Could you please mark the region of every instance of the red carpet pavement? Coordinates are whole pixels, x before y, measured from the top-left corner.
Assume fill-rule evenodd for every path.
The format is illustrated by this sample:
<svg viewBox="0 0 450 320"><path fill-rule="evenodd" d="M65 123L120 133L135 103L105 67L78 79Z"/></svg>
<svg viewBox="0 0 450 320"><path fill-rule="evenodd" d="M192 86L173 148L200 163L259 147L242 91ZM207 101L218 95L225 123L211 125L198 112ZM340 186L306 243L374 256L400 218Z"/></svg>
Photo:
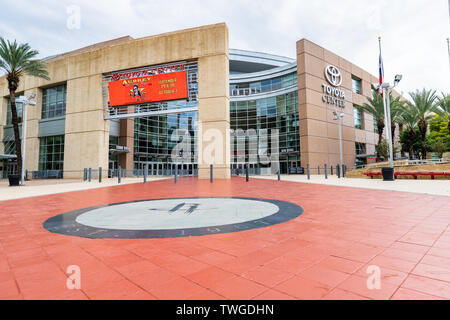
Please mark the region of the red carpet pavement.
<svg viewBox="0 0 450 320"><path fill-rule="evenodd" d="M177 185L171 180L125 185L0 202L0 299L289 299L450 299L450 198L415 194L254 179L247 183L242 177L229 180L201 181L194 178L181 178ZM72 210L98 205L143 199L185 197L209 197L213 196L227 197L232 196L283 200L300 205L305 212L297 218L282 224L235 233L168 239L87 239L51 233L41 226L47 218ZM67 289L67 266L79 265L81 273L81 289ZM381 272L381 289L368 289L368 266L378 266Z"/></svg>

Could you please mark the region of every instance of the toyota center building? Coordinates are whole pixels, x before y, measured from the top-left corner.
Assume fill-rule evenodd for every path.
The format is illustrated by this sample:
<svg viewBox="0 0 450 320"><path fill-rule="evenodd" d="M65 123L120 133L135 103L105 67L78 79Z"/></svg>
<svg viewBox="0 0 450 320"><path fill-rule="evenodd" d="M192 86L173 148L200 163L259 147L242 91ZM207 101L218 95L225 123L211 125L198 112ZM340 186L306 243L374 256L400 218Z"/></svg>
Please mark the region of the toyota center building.
<svg viewBox="0 0 450 320"><path fill-rule="evenodd" d="M251 174L275 174L279 167L282 174L299 173L309 164L314 174L325 165L336 166L339 162L339 140L338 121L334 120L333 112L344 113L342 128L343 160L349 169L374 158L377 139L376 119L359 108L372 93L371 84L377 82L377 78L341 57L305 39L296 42L296 59L264 53L230 49L228 43L228 28L222 23L136 39L126 36L44 59L51 79L47 80L25 76L21 81L16 96L34 93L36 106L28 106L25 167L29 178L57 177L80 178L86 168L109 170L111 176L120 167L126 175L141 175L146 164L150 175L172 175L177 167L180 173L209 179L212 164L215 178L227 178L242 171L247 163ZM7 81L4 76L0 78L0 176L5 177L16 169L14 153L15 146ZM19 121L22 122L21 112L22 106L18 103Z"/></svg>

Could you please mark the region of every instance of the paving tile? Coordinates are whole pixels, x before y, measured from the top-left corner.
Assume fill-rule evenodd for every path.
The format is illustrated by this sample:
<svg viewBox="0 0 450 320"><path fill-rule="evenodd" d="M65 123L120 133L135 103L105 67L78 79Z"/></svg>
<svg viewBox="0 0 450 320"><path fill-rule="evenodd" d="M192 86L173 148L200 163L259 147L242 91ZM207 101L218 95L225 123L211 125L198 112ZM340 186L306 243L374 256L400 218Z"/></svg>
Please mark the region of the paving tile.
<svg viewBox="0 0 450 320"><path fill-rule="evenodd" d="M279 271L297 274L310 267L314 265L316 263L314 262L309 260L305 260L293 258L283 256L281 257L271 261L264 265L272 269L279 270Z"/></svg>
<svg viewBox="0 0 450 320"><path fill-rule="evenodd" d="M386 282L381 282L381 286L380 289L368 289L367 283L368 277L361 277L356 275L352 275L343 282L337 287L342 290L351 292L358 295L372 299L383 300L389 300L394 293L398 287L395 285L390 284Z"/></svg>
<svg viewBox="0 0 450 320"><path fill-rule="evenodd" d="M327 258L318 263L317 266L325 267L328 268L346 273L351 274L355 273L357 270L363 266L363 263L342 258L338 257L331 256Z"/></svg>
<svg viewBox="0 0 450 320"><path fill-rule="evenodd" d="M6 298L6 297L18 295L20 293L19 291L16 283L15 280L7 280L5 281L1 281L0 284L0 299Z"/></svg>
<svg viewBox="0 0 450 320"><path fill-rule="evenodd" d="M450 299L450 283L442 281L414 275L409 275L402 285L401 287L404 288L413 290L430 295L441 297L446 299Z"/></svg>
<svg viewBox="0 0 450 320"><path fill-rule="evenodd" d="M399 286L406 278L408 274L408 273L403 272L385 267L379 266L380 270L381 284L386 283ZM362 277L368 277L372 274L371 273L367 273L368 267L372 265L371 263L360 268L355 274L356 275Z"/></svg>
<svg viewBox="0 0 450 320"><path fill-rule="evenodd" d="M448 282L450 286L450 269L447 267L438 266L426 264L424 263L419 263L411 272L411 274L422 276L430 278Z"/></svg>
<svg viewBox="0 0 450 320"><path fill-rule="evenodd" d="M448 270L450 266L450 229L444 227L450 223L447 198L425 195L296 183L281 181L274 190L272 180L252 179L247 183L244 179L216 180L214 184L192 178L180 178L180 184L162 180L145 184L133 184L0 202L2 221L0 227L0 299L216 299L362 299L410 299L450 299ZM153 198L190 197L194 194L204 196L232 196L276 199L297 203L303 207L304 213L294 220L265 228L235 233L186 238L162 239L91 239L71 237L50 233L41 226L45 220L60 213L86 207ZM381 269L382 290L367 290L365 269L370 265L378 265ZM67 276L65 272L69 265L78 265L81 269L82 290L72 291L66 288ZM385 209L378 204L380 197L386 202ZM329 205L329 198L337 199Z"/></svg>
<svg viewBox="0 0 450 320"><path fill-rule="evenodd" d="M197 284L193 282L186 279L180 277L176 279L159 286L154 286L147 290L158 299L167 300L167 299L174 300L183 300L195 295L198 295L202 292L203 288Z"/></svg>
<svg viewBox="0 0 450 320"><path fill-rule="evenodd" d="M235 300L246 300L251 299L255 297L268 289L268 288L253 281L248 280L238 276L234 277L218 283L210 288L211 290L228 299Z"/></svg>
<svg viewBox="0 0 450 320"><path fill-rule="evenodd" d="M274 287L273 289L289 295L294 297L298 299L307 300L321 299L329 292L330 292L332 288L319 282L306 279L299 276L296 276Z"/></svg>
<svg viewBox="0 0 450 320"><path fill-rule="evenodd" d="M298 275L303 278L315 281L326 285L332 288L336 287L339 283L343 282L345 279L349 277L349 274L325 267L316 265L303 271Z"/></svg>
<svg viewBox="0 0 450 320"><path fill-rule="evenodd" d="M393 258L380 255L370 261L369 265L373 265L381 267L384 267L396 270L407 273L411 271L413 269L416 264L416 262L394 258Z"/></svg>
<svg viewBox="0 0 450 320"><path fill-rule="evenodd" d="M416 291L403 288L399 288L396 292L392 297L391 299L394 300L444 300L444 298L442 298L430 295Z"/></svg>
<svg viewBox="0 0 450 320"><path fill-rule="evenodd" d="M253 298L255 300L295 300L295 298L291 296L285 294L275 290L270 289Z"/></svg>
<svg viewBox="0 0 450 320"><path fill-rule="evenodd" d="M369 298L347 291L337 288L331 291L322 298L324 300L370 300Z"/></svg>
<svg viewBox="0 0 450 320"><path fill-rule="evenodd" d="M294 277L294 274L287 272L270 268L266 266L261 266L254 269L248 271L242 274L242 277L253 281L263 285L267 287L273 287L278 284L285 281L290 278Z"/></svg>
<svg viewBox="0 0 450 320"><path fill-rule="evenodd" d="M187 278L200 285L206 288L210 288L217 285L220 282L226 281L231 278L236 276L232 273L226 271L216 267L210 267L197 272L187 275Z"/></svg>
<svg viewBox="0 0 450 320"><path fill-rule="evenodd" d="M421 263L431 265L442 267L444 267L448 269L450 269L450 258L438 256L430 255L426 254L421 261Z"/></svg>

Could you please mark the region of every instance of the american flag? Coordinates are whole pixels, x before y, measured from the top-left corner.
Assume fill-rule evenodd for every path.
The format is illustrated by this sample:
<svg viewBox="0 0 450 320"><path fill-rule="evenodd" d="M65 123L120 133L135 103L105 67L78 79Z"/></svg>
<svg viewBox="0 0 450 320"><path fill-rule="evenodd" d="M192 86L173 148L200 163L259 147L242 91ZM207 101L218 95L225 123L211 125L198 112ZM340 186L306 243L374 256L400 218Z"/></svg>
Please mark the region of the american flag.
<svg viewBox="0 0 450 320"><path fill-rule="evenodd" d="M383 98L383 91L381 86L383 82L384 78L384 68L381 51L381 37L379 37L379 52L380 50L379 57L379 83L380 85L379 92Z"/></svg>

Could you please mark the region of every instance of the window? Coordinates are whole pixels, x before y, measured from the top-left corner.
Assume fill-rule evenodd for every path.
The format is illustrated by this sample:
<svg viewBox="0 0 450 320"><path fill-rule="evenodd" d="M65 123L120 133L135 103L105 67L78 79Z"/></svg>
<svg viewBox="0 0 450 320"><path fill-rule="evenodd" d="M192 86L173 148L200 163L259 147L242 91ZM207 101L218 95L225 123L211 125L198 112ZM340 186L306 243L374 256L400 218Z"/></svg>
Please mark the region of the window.
<svg viewBox="0 0 450 320"><path fill-rule="evenodd" d="M64 135L59 136L55 136L45 137L40 139L39 164L39 170L63 170L64 154Z"/></svg>
<svg viewBox="0 0 450 320"><path fill-rule="evenodd" d="M12 125L12 119L11 102L9 98L7 101L7 116L6 125ZM18 123L22 123L22 103L17 103L16 101L16 107ZM18 97L23 94L16 94L16 98Z"/></svg>
<svg viewBox="0 0 450 320"><path fill-rule="evenodd" d="M374 132L378 133L378 130L377 119L375 115L373 115L373 116Z"/></svg>
<svg viewBox="0 0 450 320"><path fill-rule="evenodd" d="M362 122L362 114L361 110L357 107L354 106L353 111L354 109L354 127L357 129L363 129Z"/></svg>
<svg viewBox="0 0 450 320"><path fill-rule="evenodd" d="M367 144L363 143L356 142L355 145L356 155L362 155L366 154L366 145Z"/></svg>
<svg viewBox="0 0 450 320"><path fill-rule="evenodd" d="M66 84L62 85L49 88L43 90L42 111L42 119L57 117L64 116L66 111Z"/></svg>
<svg viewBox="0 0 450 320"><path fill-rule="evenodd" d="M358 94L362 94L361 85L361 79L359 79L355 77L352 76L352 90L353 92Z"/></svg>

